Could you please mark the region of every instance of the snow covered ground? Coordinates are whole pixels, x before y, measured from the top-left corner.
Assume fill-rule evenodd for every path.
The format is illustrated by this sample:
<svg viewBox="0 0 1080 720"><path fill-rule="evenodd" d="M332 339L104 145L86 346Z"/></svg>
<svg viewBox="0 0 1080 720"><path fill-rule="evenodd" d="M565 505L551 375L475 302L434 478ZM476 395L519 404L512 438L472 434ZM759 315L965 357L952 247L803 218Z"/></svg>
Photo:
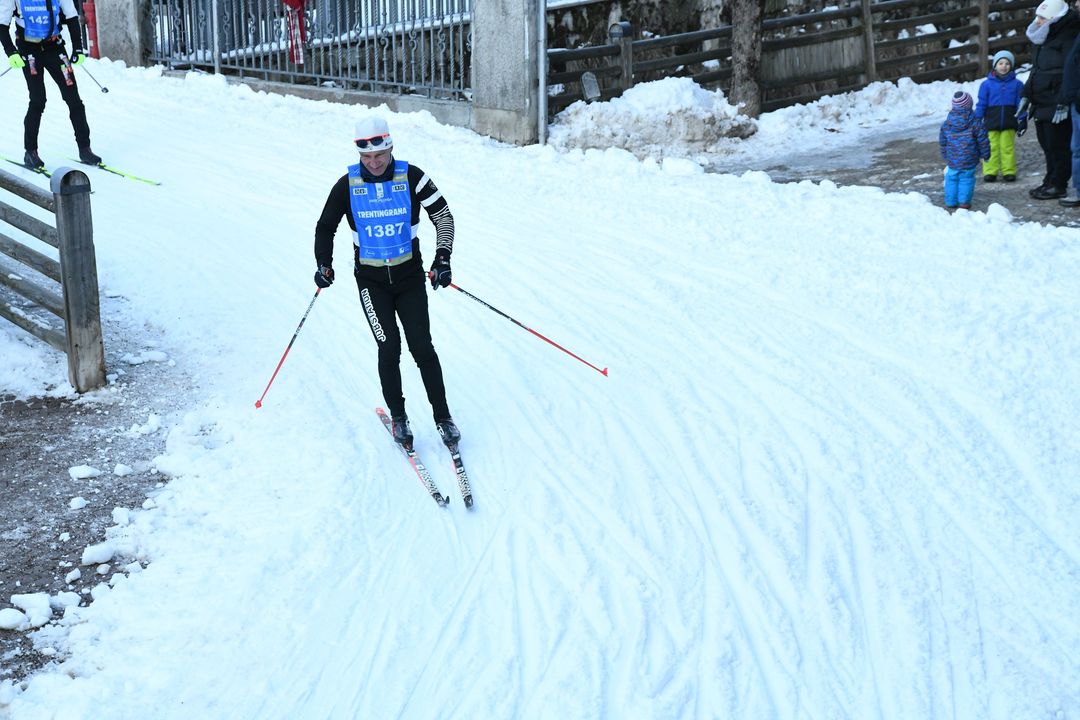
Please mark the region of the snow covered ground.
<svg viewBox="0 0 1080 720"><path fill-rule="evenodd" d="M813 183L777 184L763 173L705 174L702 165L766 163L799 148L852 153L873 136L944 118L954 84L885 86L765 115L749 140L696 144L653 127L686 128L718 99L669 81L642 87L623 101L577 109L552 130L550 147L509 147L419 114L387 113L399 156L425 168L446 195L457 219L454 282L597 365L611 368L607 379L449 288L431 296L432 324L478 505L464 511L410 359L402 360L418 448L453 501L442 510L427 498L371 410L381 403L372 341L350 280L347 231L337 238L338 283L322 293L261 410L253 408L313 292L312 228L331 184L355 158L351 129L362 108L261 94L200 74L181 79L101 61L89 65L109 95L82 83L97 150L111 164L164 182L155 188L91 170L99 275L120 319L176 364L178 420L167 427L167 452L149 460L172 481L144 508L119 508L104 545L87 549L90 566L108 558L118 570L87 607L0 598L0 621L20 629L52 616L34 635L58 660L20 686L0 684L0 715L12 718L1080 718L1080 490L1080 234L1075 230L1012 222L1006 209L948 214L921 195ZM0 325L0 394L69 393L62 358L12 326ZM67 119L54 96L42 126L42 156L53 166L73 150ZM587 149L590 124L620 138L623 149ZM24 88L0 81L1 106L22 107ZM434 238L425 220L421 241L429 259ZM5 113L9 143L16 137L16 113Z"/></svg>

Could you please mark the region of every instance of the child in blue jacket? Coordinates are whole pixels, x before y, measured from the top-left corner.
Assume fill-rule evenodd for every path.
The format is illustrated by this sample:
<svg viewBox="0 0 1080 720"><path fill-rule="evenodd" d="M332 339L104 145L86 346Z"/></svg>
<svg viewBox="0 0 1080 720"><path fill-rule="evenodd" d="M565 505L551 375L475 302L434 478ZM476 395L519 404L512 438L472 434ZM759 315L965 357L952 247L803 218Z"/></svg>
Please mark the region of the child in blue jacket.
<svg viewBox="0 0 1080 720"><path fill-rule="evenodd" d="M991 157L990 143L982 121L974 116L972 96L966 92L958 91L953 95L950 111L939 132L939 142L941 154L947 165L944 182L945 205L947 209L961 208L970 209L975 183L975 175L980 159L987 160Z"/></svg>
<svg viewBox="0 0 1080 720"><path fill-rule="evenodd" d="M975 116L983 121L991 147L991 158L982 164L984 182L997 182L999 171L1005 182L1016 181L1015 137L1024 135L1027 125L1026 112L1017 118L1016 111L1023 89L1023 83L1016 78L1013 68L1015 60L1011 52L1003 49L994 55L991 71L979 87Z"/></svg>

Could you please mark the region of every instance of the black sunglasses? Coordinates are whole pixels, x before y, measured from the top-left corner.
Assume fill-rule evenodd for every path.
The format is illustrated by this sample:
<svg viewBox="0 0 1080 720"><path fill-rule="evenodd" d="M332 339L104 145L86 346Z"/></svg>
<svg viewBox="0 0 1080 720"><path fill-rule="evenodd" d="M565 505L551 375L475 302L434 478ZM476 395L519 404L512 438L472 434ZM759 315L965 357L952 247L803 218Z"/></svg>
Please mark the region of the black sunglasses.
<svg viewBox="0 0 1080 720"><path fill-rule="evenodd" d="M368 149L368 147L376 148L380 147L389 141L389 136L381 136L383 135L370 138L356 140L355 143L358 149L363 150Z"/></svg>

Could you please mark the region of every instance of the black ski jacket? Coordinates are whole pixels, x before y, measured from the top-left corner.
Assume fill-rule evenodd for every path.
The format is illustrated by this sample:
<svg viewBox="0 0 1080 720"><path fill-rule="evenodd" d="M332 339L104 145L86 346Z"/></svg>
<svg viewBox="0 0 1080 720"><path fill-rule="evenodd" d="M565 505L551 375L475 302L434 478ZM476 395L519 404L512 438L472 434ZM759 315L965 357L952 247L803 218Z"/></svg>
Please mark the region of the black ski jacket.
<svg viewBox="0 0 1080 720"><path fill-rule="evenodd" d="M1062 18L1052 24L1046 41L1041 45L1033 45L1033 56L1032 67L1022 95L1031 101L1031 116L1038 120L1050 120L1057 105L1068 105L1072 100L1062 95L1063 73L1066 60L1080 33L1080 16L1075 9L1070 8Z"/></svg>

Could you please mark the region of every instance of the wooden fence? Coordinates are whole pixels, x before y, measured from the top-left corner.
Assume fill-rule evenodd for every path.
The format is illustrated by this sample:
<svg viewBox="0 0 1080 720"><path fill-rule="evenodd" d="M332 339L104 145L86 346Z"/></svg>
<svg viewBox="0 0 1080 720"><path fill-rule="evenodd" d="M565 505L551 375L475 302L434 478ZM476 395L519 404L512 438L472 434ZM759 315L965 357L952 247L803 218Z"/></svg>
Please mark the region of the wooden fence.
<svg viewBox="0 0 1080 720"><path fill-rule="evenodd" d="M60 291L10 272L0 272L0 286L27 301L30 312L0 299L0 316L68 355L69 382L81 393L104 385L106 380L100 317L99 296L90 205L90 181L84 172L62 168L53 175L50 193L0 169L0 188L54 214L55 227L0 199L0 221L58 250L59 261L38 251L0 231L0 252L48 280L60 284ZM45 311L61 320L66 328L62 332L34 317L35 312Z"/></svg>
<svg viewBox="0 0 1080 720"><path fill-rule="evenodd" d="M1030 44L1024 33L1040 0L977 0L969 5L942 10L941 0L854 0L849 6L817 12L764 19L760 77L763 111L815 100L823 96L857 90L876 81L893 81L905 76L919 83L945 79L969 81L989 73L989 59L1001 49L1012 51L1019 65L1030 59ZM608 44L581 48L548 50L549 117L585 96L581 75L590 71L599 81L600 99L614 98L636 83L672 76L688 76L704 87L719 88L730 94L732 29L730 25L664 37L633 39L624 22L612 26Z"/></svg>

